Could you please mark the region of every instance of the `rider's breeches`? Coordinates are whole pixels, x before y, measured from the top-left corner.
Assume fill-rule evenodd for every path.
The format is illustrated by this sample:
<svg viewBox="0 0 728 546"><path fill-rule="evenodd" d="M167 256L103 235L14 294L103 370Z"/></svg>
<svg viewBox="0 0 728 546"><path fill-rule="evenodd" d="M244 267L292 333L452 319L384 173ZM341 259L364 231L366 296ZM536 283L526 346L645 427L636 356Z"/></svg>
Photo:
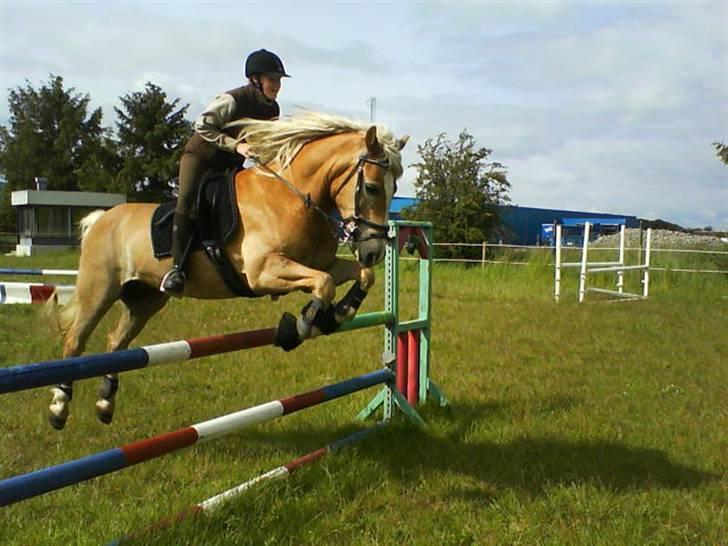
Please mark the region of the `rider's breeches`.
<svg viewBox="0 0 728 546"><path fill-rule="evenodd" d="M200 183L205 172L209 167L209 163L193 153L184 153L181 159L178 182L179 186L177 202L174 219L172 253L175 264L183 267L192 241L198 216L196 208L196 202Z"/></svg>
<svg viewBox="0 0 728 546"><path fill-rule="evenodd" d="M206 170L210 168L209 163L195 154L187 152L183 154L180 163L180 167L178 181L178 196L175 215L184 215L192 218L197 219L196 202L199 186Z"/></svg>

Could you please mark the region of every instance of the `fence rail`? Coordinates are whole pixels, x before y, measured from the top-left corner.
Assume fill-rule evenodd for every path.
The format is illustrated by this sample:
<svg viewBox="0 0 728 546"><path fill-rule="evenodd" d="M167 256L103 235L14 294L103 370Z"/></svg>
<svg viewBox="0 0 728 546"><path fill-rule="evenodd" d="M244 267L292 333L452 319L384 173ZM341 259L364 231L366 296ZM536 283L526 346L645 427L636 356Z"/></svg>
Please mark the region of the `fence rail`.
<svg viewBox="0 0 728 546"><path fill-rule="evenodd" d="M504 244L483 242L476 243L448 242L435 242L434 247L448 247L481 248L481 258L434 258L433 262L448 263L479 264L483 266L487 264L504 265L554 267L552 263L537 263L519 260L500 260L488 258L488 252L493 251L510 249L519 250L537 250L554 252L554 246ZM728 251L721 250L686 249L664 248L652 248L652 253L728 256ZM650 266L650 271L662 272L666 271L684 273L728 274L728 270L716 269L700 269L680 268L658 267ZM617 251L619 247L591 247L589 252L610 251ZM0 232L0 245L4 237L17 237L18 233L6 232ZM640 252L640 247L625 247L625 251L632 252ZM565 251L579 251L579 247L565 247ZM401 260L408 260L415 259L402 256ZM349 254L340 253L344 256Z"/></svg>
<svg viewBox="0 0 728 546"><path fill-rule="evenodd" d="M490 259L487 254L503 250L539 250L554 253L556 248L549 246L505 244L482 242L478 243L435 242L434 247L444 247L481 248L481 258L434 258L433 262L448 263L481 264L481 265L492 264L526 266L554 267L554 262L530 262L521 260L495 259ZM652 253L672 254L728 256L728 251L722 250L689 249L669 248L651 248ZM648 270L658 272L696 273L707 274L728 274L728 270L718 269L674 267L663 267L651 265ZM609 251L618 251L619 247L590 247L590 252ZM624 251L635 252L642 252L639 247L625 247ZM571 251L580 252L580 247L564 247L565 252ZM401 259L408 260L404 255Z"/></svg>
<svg viewBox="0 0 728 546"><path fill-rule="evenodd" d="M489 243L484 242L480 243L461 243L442 242L433 244L434 246L457 247L475 247L493 249L504 249L508 248L519 249L526 249L547 250L554 251L554 247L550 246L536 245L521 245L511 244ZM652 248L652 252L674 253L697 254L728 255L728 251L714 250L684 249L658 248ZM617 251L620 247L590 247L590 251ZM625 251L640 251L640 247L625 247ZM563 248L565 250L580 250L580 247L572 246Z"/></svg>

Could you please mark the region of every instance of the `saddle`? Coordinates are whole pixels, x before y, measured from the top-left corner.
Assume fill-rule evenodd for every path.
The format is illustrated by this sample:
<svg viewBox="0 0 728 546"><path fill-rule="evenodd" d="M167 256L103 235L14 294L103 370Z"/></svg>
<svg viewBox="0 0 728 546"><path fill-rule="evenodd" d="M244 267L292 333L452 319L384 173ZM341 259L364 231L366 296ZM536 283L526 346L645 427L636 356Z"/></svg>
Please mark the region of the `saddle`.
<svg viewBox="0 0 728 546"><path fill-rule="evenodd" d="M260 297L252 292L245 277L234 268L225 251L225 245L236 233L240 225L234 180L239 168L222 172L210 171L204 175L199 188L196 204L198 220L195 234L191 245L190 252L203 250L227 287L239 297ZM176 199L161 204L154 211L151 221L151 238L154 255L157 259L171 256L173 220L176 204Z"/></svg>

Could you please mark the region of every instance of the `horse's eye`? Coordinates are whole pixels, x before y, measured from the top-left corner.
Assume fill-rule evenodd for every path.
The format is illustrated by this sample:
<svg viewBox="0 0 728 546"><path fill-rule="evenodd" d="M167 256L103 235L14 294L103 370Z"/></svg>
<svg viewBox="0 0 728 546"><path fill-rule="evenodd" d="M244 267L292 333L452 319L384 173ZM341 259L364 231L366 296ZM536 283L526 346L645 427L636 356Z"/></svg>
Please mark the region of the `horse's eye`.
<svg viewBox="0 0 728 546"><path fill-rule="evenodd" d="M380 189L377 185L371 184L366 184L365 187L366 192L368 195L375 196L380 193Z"/></svg>

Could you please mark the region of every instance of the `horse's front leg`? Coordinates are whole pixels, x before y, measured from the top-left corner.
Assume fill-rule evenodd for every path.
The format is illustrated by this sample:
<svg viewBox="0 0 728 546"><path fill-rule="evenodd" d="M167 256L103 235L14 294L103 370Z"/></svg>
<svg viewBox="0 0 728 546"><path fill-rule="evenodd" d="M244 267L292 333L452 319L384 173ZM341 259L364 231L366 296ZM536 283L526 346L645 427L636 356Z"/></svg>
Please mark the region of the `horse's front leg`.
<svg viewBox="0 0 728 546"><path fill-rule="evenodd" d="M313 325L314 319L318 313L330 307L335 295L335 281L330 273L305 266L279 253L273 253L258 258L246 260L246 275L251 289L257 294L283 294L296 290L301 290L312 294L313 298L303 309L301 317L297 319L292 315L285 313L278 326L274 343L287 351L291 350L307 339L317 334Z"/></svg>
<svg viewBox="0 0 728 546"><path fill-rule="evenodd" d="M303 322L307 324L306 337L310 339L321 334L328 335L334 333L346 321L353 319L371 287L374 283L375 277L373 269L362 267L357 261L338 259L326 271L333 280L334 284L338 286L350 280L355 281L342 299L327 306L317 305L315 299L303 308Z"/></svg>
<svg viewBox="0 0 728 546"><path fill-rule="evenodd" d="M353 319L360 306L374 282L374 271L370 268L363 268L358 262L336 259L336 263L325 271L330 274L336 286L340 285L350 280L356 280L342 299L338 302L328 306L317 306L314 300L303 308L303 320L307 324L306 337L311 338L321 334L328 335L338 330L344 322ZM294 335L292 316L284 316L279 325L278 337ZM275 343L288 350L285 343Z"/></svg>
<svg viewBox="0 0 728 546"><path fill-rule="evenodd" d="M374 285L375 277L373 268L362 267L358 261L341 259L337 258L334 264L327 271L332 277L337 287L351 280L355 281L345 296L334 305L330 314L335 322L326 329L330 331L322 330L324 334L332 333L345 321L351 320L355 315L363 300L367 295L370 288Z"/></svg>

